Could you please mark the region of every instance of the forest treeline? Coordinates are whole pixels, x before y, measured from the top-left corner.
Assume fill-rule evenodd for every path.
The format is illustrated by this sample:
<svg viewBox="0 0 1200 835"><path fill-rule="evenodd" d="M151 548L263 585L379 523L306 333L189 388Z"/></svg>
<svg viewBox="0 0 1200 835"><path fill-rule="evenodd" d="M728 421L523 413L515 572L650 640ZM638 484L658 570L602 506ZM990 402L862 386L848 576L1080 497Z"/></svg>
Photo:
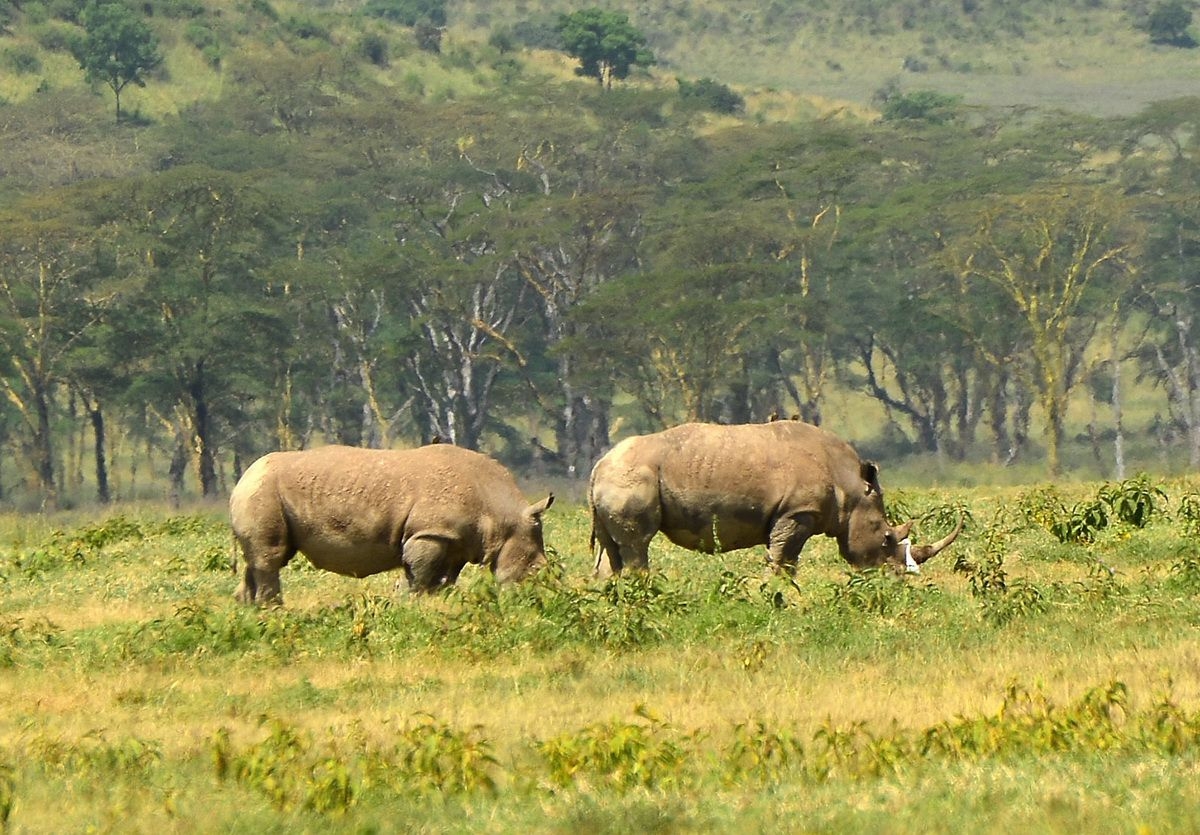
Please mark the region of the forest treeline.
<svg viewBox="0 0 1200 835"><path fill-rule="evenodd" d="M269 49L221 58L221 94L183 106L175 117L115 121L104 98L54 90L0 106L0 342L0 439L17 467L0 467L4 493L27 488L50 504L84 487L109 500L109 452L115 441L168 458L173 490L215 495L258 453L329 442L384 446L442 440L490 451L515 466L580 477L616 437L695 419L734 422L793 416L819 423L832 392L851 390L877 400L898 444L954 459L1019 460L1035 442L1051 474L1059 472L1068 408L1083 397L1105 406L1104 426L1121 459L1123 391L1151 383L1163 419L1157 431L1193 465L1200 464L1200 334L1196 326L1200 167L1193 138L1200 123L1200 99L1164 101L1122 120L973 110L943 96L910 96L912 107L878 120L839 116L779 122L722 114L662 79L613 86L541 73L492 43L434 53L441 65L470 77L480 92L431 95L413 74L375 74L380 62L362 45L286 32Z"/></svg>

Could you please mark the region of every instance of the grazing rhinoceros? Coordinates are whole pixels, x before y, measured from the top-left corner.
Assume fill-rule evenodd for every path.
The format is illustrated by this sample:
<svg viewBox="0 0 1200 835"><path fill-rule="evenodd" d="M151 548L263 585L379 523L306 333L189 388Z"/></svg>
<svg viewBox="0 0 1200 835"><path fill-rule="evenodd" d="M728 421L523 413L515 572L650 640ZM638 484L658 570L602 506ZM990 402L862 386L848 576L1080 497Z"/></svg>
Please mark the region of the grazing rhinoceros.
<svg viewBox="0 0 1200 835"><path fill-rule="evenodd" d="M836 538L842 556L856 568L888 564L913 570L953 542L962 527L962 519L952 533L932 545L912 546L907 539L911 522L894 529L886 520L876 464L862 461L851 446L824 429L794 420L750 425L686 424L654 434L626 438L598 461L591 474L589 493L597 574L603 577L627 567L646 568L648 543L659 530L680 547L711 553L766 544L770 566L793 574L802 547L813 534Z"/></svg>
<svg viewBox="0 0 1200 835"><path fill-rule="evenodd" d="M403 451L373 450L336 446L300 451L271 453L255 461L238 482L230 498L231 527L244 555L245 572L236 597L245 603L281 601L280 571L299 550L318 568L347 576L362 577L402 567L412 590L429 592L454 583L466 563L485 564L501 582L519 580L546 562L540 516L553 503L553 496L528 506L509 471L486 455L449 445L434 445Z"/></svg>

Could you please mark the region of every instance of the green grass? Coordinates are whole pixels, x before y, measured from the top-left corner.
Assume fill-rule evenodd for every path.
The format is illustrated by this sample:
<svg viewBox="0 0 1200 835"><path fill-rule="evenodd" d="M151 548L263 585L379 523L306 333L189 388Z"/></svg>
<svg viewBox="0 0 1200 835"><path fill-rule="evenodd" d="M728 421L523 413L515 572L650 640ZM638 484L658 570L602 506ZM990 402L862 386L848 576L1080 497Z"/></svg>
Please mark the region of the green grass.
<svg viewBox="0 0 1200 835"><path fill-rule="evenodd" d="M1200 749L1200 558L1194 545L1196 494L1189 482L1169 481L1142 528L1114 519L1083 544L1060 543L1048 529L1074 506L1131 484L891 491L895 509L925 519L922 540L939 535L946 506L963 503L973 520L959 542L915 577L849 573L829 539L810 542L794 584L764 575L762 549L712 557L653 542L650 573L603 584L588 578L587 515L579 505L557 504L545 521L555 566L522 587L498 588L484 572L470 571L448 595L414 599L387 574L359 581L316 572L300 559L284 573L285 608L259 611L234 604L227 523L215 508L181 514L131 506L109 515L6 516L0 522L0 811L13 831L387 831L399 820L416 831L1003 831L1189 831L1195 827L1197 753Z"/></svg>

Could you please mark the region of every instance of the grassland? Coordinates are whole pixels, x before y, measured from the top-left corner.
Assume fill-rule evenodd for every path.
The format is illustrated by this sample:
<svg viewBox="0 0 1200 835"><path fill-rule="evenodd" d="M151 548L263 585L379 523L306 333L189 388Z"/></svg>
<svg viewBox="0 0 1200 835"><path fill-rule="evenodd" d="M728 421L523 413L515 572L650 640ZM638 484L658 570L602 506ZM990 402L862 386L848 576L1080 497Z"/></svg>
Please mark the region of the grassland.
<svg viewBox="0 0 1200 835"><path fill-rule="evenodd" d="M498 589L484 572L468 573L450 594L412 598L387 575L355 581L313 571L300 559L284 575L285 608L258 612L234 604L227 526L219 507L179 513L133 505L107 515L8 516L0 520L0 812L13 832L578 831L1185 832L1200 827L1200 557L1194 544L1200 497L1188 482L892 492L896 511L925 518L924 537L937 536L959 505L972 519L960 542L917 577L849 574L828 539L811 542L795 583L763 576L759 550L704 557L655 541L651 573L605 584L590 580L585 510L557 505L546 520L555 566L530 584ZM1098 502L1107 495L1111 523L1086 531L1092 541L1060 542L1049 529ZM1116 518L1121 495L1148 499L1142 526Z"/></svg>

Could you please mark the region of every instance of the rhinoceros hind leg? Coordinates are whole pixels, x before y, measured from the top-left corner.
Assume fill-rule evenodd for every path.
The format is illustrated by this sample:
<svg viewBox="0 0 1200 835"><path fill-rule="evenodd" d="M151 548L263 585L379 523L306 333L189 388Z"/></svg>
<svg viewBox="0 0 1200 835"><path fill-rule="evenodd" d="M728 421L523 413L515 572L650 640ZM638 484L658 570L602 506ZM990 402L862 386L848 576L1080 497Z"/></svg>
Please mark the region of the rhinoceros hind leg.
<svg viewBox="0 0 1200 835"><path fill-rule="evenodd" d="M234 597L244 604L275 605L282 605L280 570L294 554L295 550L285 545L280 547L256 548L252 542L239 541L244 560L243 576Z"/></svg>
<svg viewBox="0 0 1200 835"><path fill-rule="evenodd" d="M594 570L595 576L601 579L606 579L622 570L623 564L619 545L608 532L602 524L597 519L594 523L594 532L597 548Z"/></svg>

